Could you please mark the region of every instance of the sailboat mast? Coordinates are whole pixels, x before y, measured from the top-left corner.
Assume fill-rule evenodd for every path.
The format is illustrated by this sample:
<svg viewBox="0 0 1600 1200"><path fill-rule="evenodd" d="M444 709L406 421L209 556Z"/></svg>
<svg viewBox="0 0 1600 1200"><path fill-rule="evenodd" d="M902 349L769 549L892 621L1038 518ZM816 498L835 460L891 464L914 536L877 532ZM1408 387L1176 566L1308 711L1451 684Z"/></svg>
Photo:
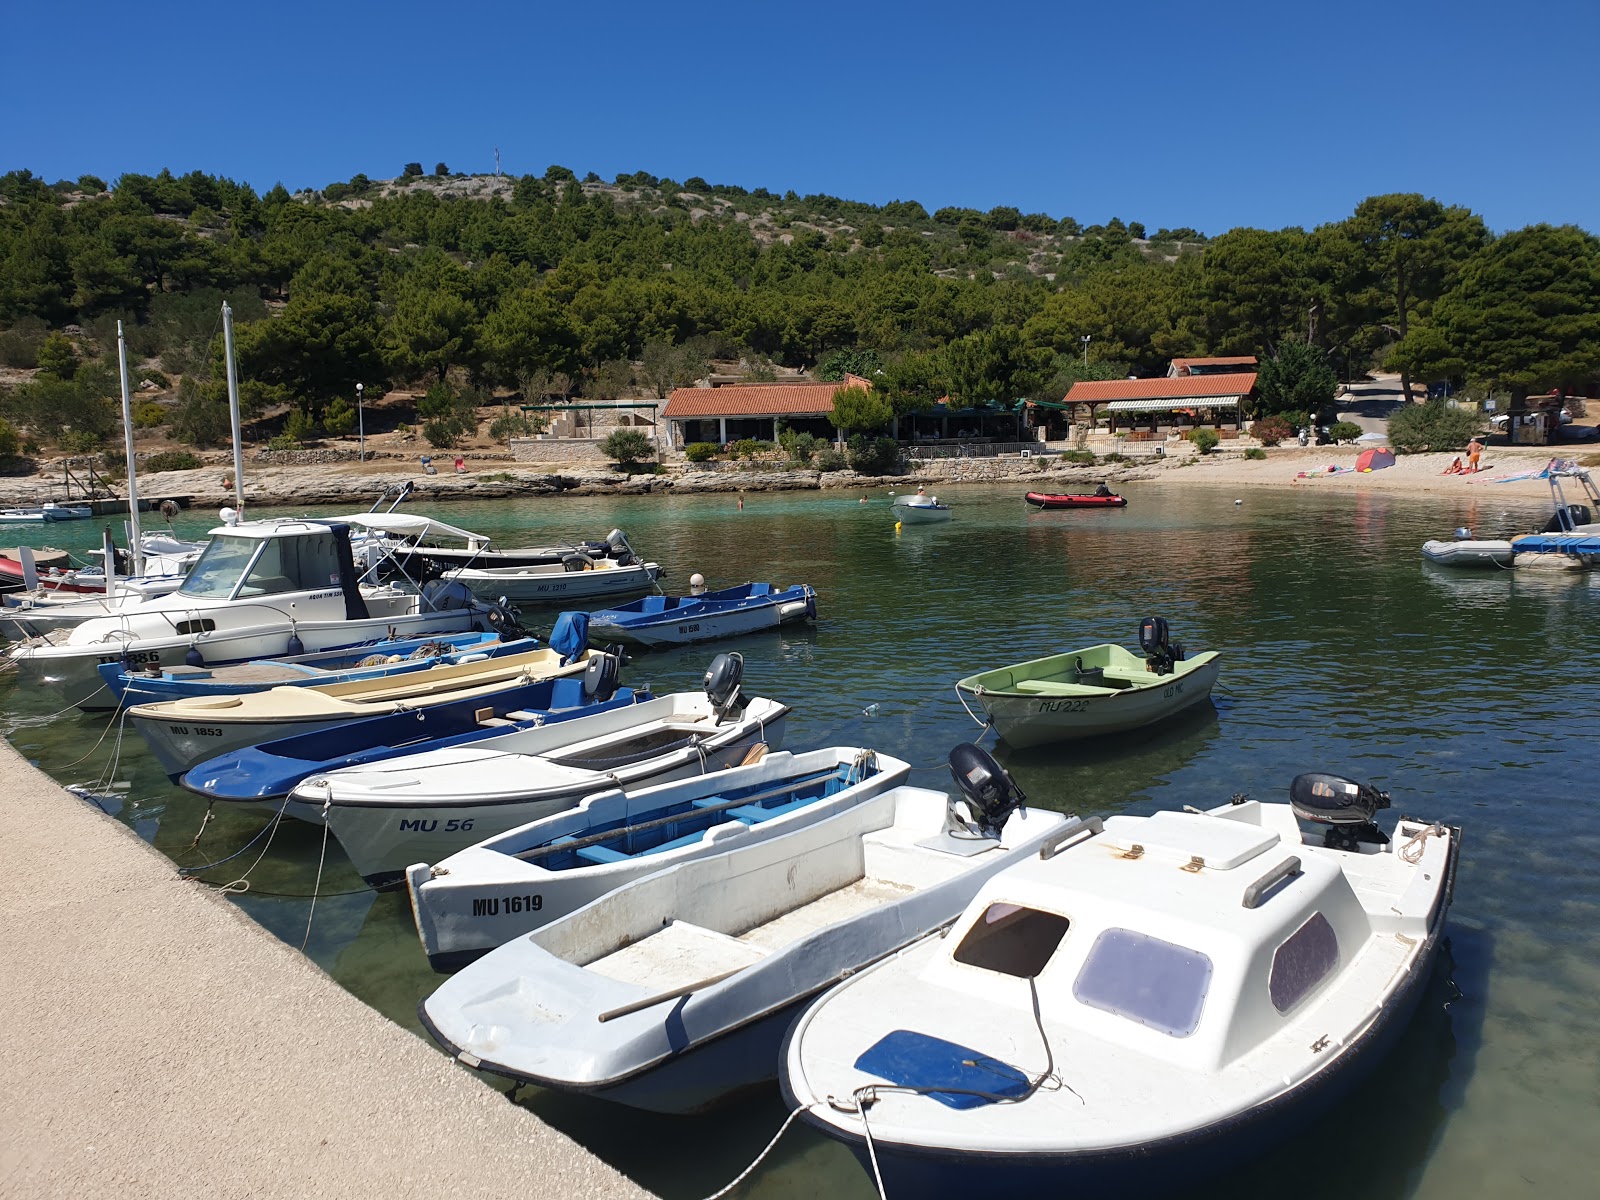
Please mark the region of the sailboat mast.
<svg viewBox="0 0 1600 1200"><path fill-rule="evenodd" d="M232 316L231 307L224 301L222 308L222 313L225 342L226 370L231 422L234 465L233 475L236 498L235 508L241 520L244 512L241 435L241 422L234 350Z"/></svg>
<svg viewBox="0 0 1600 1200"><path fill-rule="evenodd" d="M140 511L136 480L136 468L126 347L122 321L117 321L117 333L126 462L129 512L130 516L130 550L132 557L134 577L144 575L144 559L139 515ZM114 560L109 556L105 562L108 594L115 572Z"/></svg>

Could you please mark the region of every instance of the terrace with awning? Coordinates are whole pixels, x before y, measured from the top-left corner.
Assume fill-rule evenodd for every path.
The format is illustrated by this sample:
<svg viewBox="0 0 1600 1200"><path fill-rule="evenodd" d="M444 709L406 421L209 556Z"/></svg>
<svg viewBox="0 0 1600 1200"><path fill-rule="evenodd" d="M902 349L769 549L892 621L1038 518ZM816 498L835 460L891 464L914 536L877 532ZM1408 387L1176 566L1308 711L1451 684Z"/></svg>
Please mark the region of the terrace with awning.
<svg viewBox="0 0 1600 1200"><path fill-rule="evenodd" d="M1060 403L1032 402L1035 407L1063 412L1069 421L1094 427L1104 411L1109 434L1125 433L1132 438L1151 437L1164 432L1183 433L1198 427L1211 427L1224 437L1238 436L1246 399L1253 394L1257 377L1255 371L1173 376L1159 378L1077 382Z"/></svg>

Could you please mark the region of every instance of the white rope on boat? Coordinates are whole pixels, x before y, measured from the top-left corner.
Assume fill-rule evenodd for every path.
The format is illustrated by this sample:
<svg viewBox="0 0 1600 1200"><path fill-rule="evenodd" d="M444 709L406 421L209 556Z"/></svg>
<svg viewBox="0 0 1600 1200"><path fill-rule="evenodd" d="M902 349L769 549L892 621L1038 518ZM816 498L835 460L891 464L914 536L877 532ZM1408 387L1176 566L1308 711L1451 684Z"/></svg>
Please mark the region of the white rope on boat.
<svg viewBox="0 0 1600 1200"><path fill-rule="evenodd" d="M331 807L332 793L332 784L327 784L328 794L322 809L323 823L323 836L318 869L305 932L300 949L303 953L309 942L318 897L320 893L320 883L324 869L326 850L329 835L328 814Z"/></svg>
<svg viewBox="0 0 1600 1200"><path fill-rule="evenodd" d="M766 1146L742 1172L721 1189L705 1198L705 1200L719 1200L729 1194L754 1172L757 1168L770 1154L795 1120L805 1112L818 1106L820 1102L814 1103L797 1108L790 1113L780 1128Z"/></svg>
<svg viewBox="0 0 1600 1200"><path fill-rule="evenodd" d="M1414 864L1419 863L1425 850L1425 843L1429 837L1442 837L1447 835L1448 831L1444 825L1436 823L1418 831L1399 849L1399 856L1407 863Z"/></svg>
<svg viewBox="0 0 1600 1200"><path fill-rule="evenodd" d="M969 717L985 729L990 728L991 722L980 719L973 714L960 688L958 686L955 690L959 701Z"/></svg>

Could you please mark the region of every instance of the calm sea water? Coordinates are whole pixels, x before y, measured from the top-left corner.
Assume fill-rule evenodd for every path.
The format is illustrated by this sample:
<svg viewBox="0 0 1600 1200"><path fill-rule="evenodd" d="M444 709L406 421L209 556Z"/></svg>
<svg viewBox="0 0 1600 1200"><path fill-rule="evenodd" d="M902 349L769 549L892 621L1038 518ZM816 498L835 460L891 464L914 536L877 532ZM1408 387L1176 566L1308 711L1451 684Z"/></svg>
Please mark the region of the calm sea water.
<svg viewBox="0 0 1600 1200"><path fill-rule="evenodd" d="M565 499L441 507L440 517L521 543L625 529L636 547L667 567L667 590L682 590L696 570L714 587L751 579L811 583L820 594L816 628L743 638L747 691L792 703L788 748L867 744L911 759L916 783L942 787L947 750L979 733L953 693L954 679L981 668L1110 639L1133 645L1140 617L1163 614L1186 645L1227 655L1215 704L1153 734L1071 749L1001 754L1034 803L1090 815L1220 803L1236 792L1277 799L1300 770L1335 770L1391 790L1397 811L1462 825L1465 844L1446 950L1426 1005L1399 1052L1325 1125L1248 1170L1205 1187L1203 1196L1281 1198L1287 1178L1301 1197L1589 1196L1589 1148L1600 1112L1600 821L1595 805L1596 665L1600 660L1600 579L1432 570L1418 556L1419 543L1467 523L1484 535L1530 527L1542 509L1480 488L1473 501L1315 493L1192 490L1133 484L1124 512L1032 513L1014 488L940 488L958 510L952 524L895 531L885 492L749 494L741 512L734 496ZM320 831L292 823L204 877L220 884L248 873L249 888L233 901L391 1019L419 1031L414 1008L436 983L417 946L404 894L371 894ZM100 782L104 808L182 865L209 863L239 852L262 830L262 818L221 814L194 848L203 805L166 781L139 739L103 718L54 713L0 680L4 732L61 782ZM649 1188L671 1198L705 1196L755 1157L785 1115L776 1092L709 1118L672 1119L526 1088L515 1098ZM871 1184L845 1151L796 1127L743 1191L751 1197L872 1196ZM661 692L695 687L716 646L640 655L625 677ZM48 530L59 545L90 545L99 529L88 522ZM204 514L183 515L179 531L205 529ZM311 896L327 849L313 918Z"/></svg>

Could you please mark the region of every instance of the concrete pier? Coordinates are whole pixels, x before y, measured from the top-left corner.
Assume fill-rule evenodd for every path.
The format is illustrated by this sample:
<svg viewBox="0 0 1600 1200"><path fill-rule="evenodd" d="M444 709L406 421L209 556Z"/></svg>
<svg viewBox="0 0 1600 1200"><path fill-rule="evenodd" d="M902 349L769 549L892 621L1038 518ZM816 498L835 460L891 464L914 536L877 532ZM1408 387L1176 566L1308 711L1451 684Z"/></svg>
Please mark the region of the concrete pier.
<svg viewBox="0 0 1600 1200"><path fill-rule="evenodd" d="M5 869L0 875L0 1040L0 1197L163 1197L196 1193L214 1197L637 1197L645 1191L339 987L330 977L209 889L179 879L171 863L123 826L66 792L0 739L0 809L5 815Z"/></svg>

